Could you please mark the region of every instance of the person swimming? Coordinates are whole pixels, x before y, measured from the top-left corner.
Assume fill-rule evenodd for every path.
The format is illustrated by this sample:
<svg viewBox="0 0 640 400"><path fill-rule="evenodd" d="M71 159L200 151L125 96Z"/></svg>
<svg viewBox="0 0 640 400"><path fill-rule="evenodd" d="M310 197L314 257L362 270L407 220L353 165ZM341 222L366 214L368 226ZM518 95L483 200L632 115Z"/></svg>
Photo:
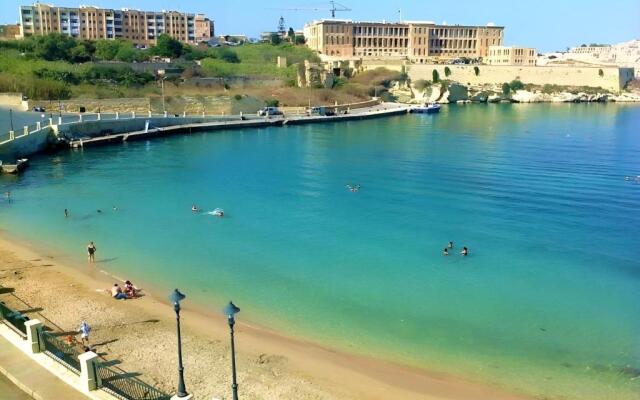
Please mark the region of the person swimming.
<svg viewBox="0 0 640 400"><path fill-rule="evenodd" d="M192 212L197 212L199 211L198 207L194 204L191 209Z"/></svg>
<svg viewBox="0 0 640 400"><path fill-rule="evenodd" d="M468 255L468 251L467 247L463 247L463 248L460 254L463 256L467 256Z"/></svg>
<svg viewBox="0 0 640 400"><path fill-rule="evenodd" d="M452 249L454 247L454 243L451 241L449 241L448 246L448 248Z"/></svg>
<svg viewBox="0 0 640 400"><path fill-rule="evenodd" d="M443 256L448 256L449 254L448 250L449 249L445 248L443 250Z"/></svg>
<svg viewBox="0 0 640 400"><path fill-rule="evenodd" d="M67 208L65 208L64 211L65 218L68 218L69 216L69 212Z"/></svg>

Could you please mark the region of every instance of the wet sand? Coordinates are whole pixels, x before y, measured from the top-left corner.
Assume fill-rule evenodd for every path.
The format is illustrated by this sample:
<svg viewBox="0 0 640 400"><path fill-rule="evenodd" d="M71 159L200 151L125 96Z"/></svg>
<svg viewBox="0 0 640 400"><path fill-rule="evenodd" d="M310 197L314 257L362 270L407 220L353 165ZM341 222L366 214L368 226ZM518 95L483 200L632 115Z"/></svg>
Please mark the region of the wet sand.
<svg viewBox="0 0 640 400"><path fill-rule="evenodd" d="M140 379L171 394L175 393L177 385L177 356L174 312L168 303L149 292L139 299L116 301L105 291L113 284L112 279L100 273L99 268L73 265L63 255L37 254L31 245L10 240L7 232L0 232L0 285L13 291L1 290L0 299L13 308L28 311L29 318L39 318L49 327L59 332L74 332L84 318L91 326L91 343L97 353L108 360L117 360L117 366L129 372L138 373ZM515 400L528 398L448 375L404 366L391 362L339 352L301 339L288 337L263 327L251 324L240 319L236 325L236 340L239 393L245 399L352 399ZM185 302L181 316L186 390L201 399L231 399L229 333L225 318L195 309Z"/></svg>

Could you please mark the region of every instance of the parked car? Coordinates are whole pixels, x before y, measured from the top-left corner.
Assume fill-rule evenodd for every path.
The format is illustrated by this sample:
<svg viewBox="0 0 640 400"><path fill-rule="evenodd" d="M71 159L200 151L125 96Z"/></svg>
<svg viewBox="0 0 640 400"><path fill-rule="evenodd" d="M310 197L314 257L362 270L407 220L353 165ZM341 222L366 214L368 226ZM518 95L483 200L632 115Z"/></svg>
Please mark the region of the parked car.
<svg viewBox="0 0 640 400"><path fill-rule="evenodd" d="M260 116L268 116L283 115L283 113L276 107L266 107L258 111L257 115Z"/></svg>
<svg viewBox="0 0 640 400"><path fill-rule="evenodd" d="M308 115L311 116L331 116L335 115L335 113L334 109L325 107L312 107L307 110Z"/></svg>

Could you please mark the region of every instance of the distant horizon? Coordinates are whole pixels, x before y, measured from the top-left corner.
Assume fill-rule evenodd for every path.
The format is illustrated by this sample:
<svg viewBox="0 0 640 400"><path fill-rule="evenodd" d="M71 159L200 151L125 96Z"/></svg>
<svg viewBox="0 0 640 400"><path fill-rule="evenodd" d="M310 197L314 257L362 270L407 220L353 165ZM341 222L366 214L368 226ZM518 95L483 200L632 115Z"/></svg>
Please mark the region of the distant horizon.
<svg viewBox="0 0 640 400"><path fill-rule="evenodd" d="M361 21L431 21L437 24L482 26L491 23L505 27L505 46L513 45L536 48L538 52L564 51L568 48L593 43L612 45L640 39L640 20L637 16L637 0L619 0L614 7L602 7L600 2L593 0L559 2L550 0L540 0L524 4L501 0L479 3L472 0L458 0L455 8L441 7L431 9L411 0L399 0L391 4L377 0L341 0L342 4L352 11L339 11L335 19ZM322 19L330 19L329 1L288 0L270 3L270 7L265 7L263 2L248 0L243 4L243 9L254 11L245 13L230 5L217 6L203 0L184 1L177 10L175 2L167 0L94 0L89 1L67 0L42 3L63 7L78 7L87 1L96 7L116 9L129 8L147 11L175 10L182 12L204 14L215 22L215 35L236 34L258 39L262 31L275 31L280 17L284 17L286 28L302 29L305 23ZM0 17L0 24L15 24L19 17L19 6L33 4L33 1L5 0Z"/></svg>

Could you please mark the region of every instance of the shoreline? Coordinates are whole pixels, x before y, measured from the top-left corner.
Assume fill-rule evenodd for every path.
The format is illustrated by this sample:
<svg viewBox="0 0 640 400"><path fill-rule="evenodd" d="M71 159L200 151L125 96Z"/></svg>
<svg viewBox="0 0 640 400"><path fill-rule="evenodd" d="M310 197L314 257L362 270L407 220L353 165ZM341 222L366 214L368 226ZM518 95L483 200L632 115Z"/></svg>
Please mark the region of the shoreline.
<svg viewBox="0 0 640 400"><path fill-rule="evenodd" d="M257 379L264 388L254 394L259 398L272 399L293 398L360 399L396 398L409 399L527 399L500 389L452 376L364 356L340 352L300 338L290 337L269 329L240 319L236 325L240 392L244 394L260 385L250 381ZM149 332L146 327L140 332L136 329L122 331L122 325L114 322L133 320L154 321L154 329L161 331L150 336L162 336L158 348L168 364L175 364L173 322L173 311L168 303L148 292L141 299L119 302L90 287L110 287L110 280L98 270L88 273L64 260L64 254L48 256L35 252L31 243L22 243L8 238L9 232L0 231L0 257L8 266L0 268L0 284L15 288L15 295L28 300L33 307L44 307L42 313L66 330L75 328L81 317L85 317L94 327L96 336L108 343L115 335L120 345L107 345L99 351L107 350L107 359L123 359L123 368L130 372L142 372L141 378L168 391L174 389L174 368L157 369L160 363L147 351L137 354L144 359L127 360L127 347L137 347L141 343L149 345L148 340L140 335ZM229 386L228 329L224 316L208 313L202 308L185 303L182 318L184 330L185 360L187 388L197 388L194 394L205 398L226 393ZM60 285L72 287L76 300L70 311L70 302L50 301L34 303L34 298L50 299ZM206 367L207 359L201 357L212 350L219 353L211 362L218 363L215 384L208 382L211 369ZM83 308L87 313L86 304L78 304L78 300L91 304L103 314L107 310L106 321L92 322L93 315L82 315ZM7 275L15 261L24 265L17 275ZM73 318L73 323L62 322L55 316L67 312L66 319ZM24 281L41 289L24 287ZM36 268L35 261L47 263ZM75 314L75 306L79 306L80 314ZM12 279L23 280L18 286ZM126 349L118 350L124 344Z"/></svg>

